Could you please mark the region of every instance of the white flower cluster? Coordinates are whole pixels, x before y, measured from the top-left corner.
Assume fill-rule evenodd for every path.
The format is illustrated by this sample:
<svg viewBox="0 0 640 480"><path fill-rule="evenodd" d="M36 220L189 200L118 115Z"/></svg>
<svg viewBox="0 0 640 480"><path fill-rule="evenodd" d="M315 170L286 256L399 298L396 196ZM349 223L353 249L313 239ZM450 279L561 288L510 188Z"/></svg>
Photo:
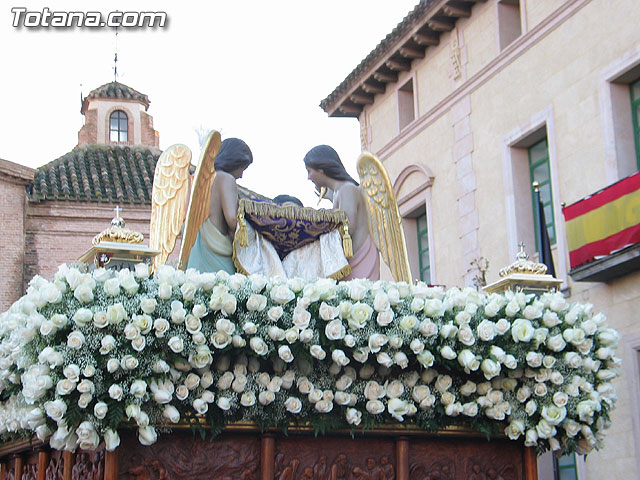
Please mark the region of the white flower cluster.
<svg viewBox="0 0 640 480"><path fill-rule="evenodd" d="M424 285L361 280L340 283L324 278L312 282L223 273L205 274L162 266L151 279L147 265L140 264L133 270L84 272L62 265L52 283L38 276L31 281L27 294L0 316L0 399L0 433L31 431L57 449L95 449L102 440L109 451L119 446L118 427L128 421L137 424L139 441L148 446L158 439L154 425L181 422L195 414L223 413L224 421L267 419L274 425L284 425L293 418L321 420L329 415L351 426L395 420L443 426L468 419L488 423L498 422L511 439L524 437L525 445L585 453L599 446L616 398L611 382L618 374L619 359L614 357L619 335L605 325L605 316L592 313L592 305L568 304L560 292L537 296L511 292L486 296L471 288L445 290Z"/></svg>

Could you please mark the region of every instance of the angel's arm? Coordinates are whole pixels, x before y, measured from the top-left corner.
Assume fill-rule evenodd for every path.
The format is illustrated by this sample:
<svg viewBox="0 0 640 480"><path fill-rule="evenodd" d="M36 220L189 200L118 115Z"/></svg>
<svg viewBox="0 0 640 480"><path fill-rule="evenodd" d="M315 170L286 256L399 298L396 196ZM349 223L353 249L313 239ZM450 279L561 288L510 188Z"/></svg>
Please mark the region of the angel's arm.
<svg viewBox="0 0 640 480"><path fill-rule="evenodd" d="M352 233L357 223L358 215L358 207L361 193L358 188L349 184L341 188L334 197L334 207L343 210L347 215Z"/></svg>
<svg viewBox="0 0 640 480"><path fill-rule="evenodd" d="M232 236L236 229L237 221L236 217L238 208L238 190L236 182L233 176L228 174L223 174L220 172L217 179L219 182L219 193L218 198L226 224L229 228L229 232Z"/></svg>

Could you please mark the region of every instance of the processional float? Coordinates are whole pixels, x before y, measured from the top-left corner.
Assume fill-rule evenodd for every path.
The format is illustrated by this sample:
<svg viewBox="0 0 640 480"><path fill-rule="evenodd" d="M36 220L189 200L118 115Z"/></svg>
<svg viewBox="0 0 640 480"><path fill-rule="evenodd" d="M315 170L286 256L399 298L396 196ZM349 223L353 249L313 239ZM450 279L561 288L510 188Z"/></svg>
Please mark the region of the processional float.
<svg viewBox="0 0 640 480"><path fill-rule="evenodd" d="M411 281L401 223L391 185L379 161L367 153L357 160L361 186L370 214L370 232L397 282L286 279L255 274L200 273L184 269L198 231L208 215L215 156L220 148L220 134L211 132L190 186L191 152L183 145L170 146L158 160L154 182L149 248L118 221L96 238L94 248L83 257L93 268L62 266L52 281L35 277L25 295L0 317L0 433L13 440L0 445L0 480L11 479L298 479L537 479L536 449L585 453L600 445L616 395L611 384L619 362L614 356L618 336L590 306L568 304L556 289L561 282L545 274L545 267L528 260L523 252L482 295L474 289L445 289ZM250 243L251 215L285 219L286 229L297 222L325 222L337 236L343 258L352 254L345 214L272 206L264 198L240 200L236 251ZM166 264L182 231L178 270Z"/></svg>

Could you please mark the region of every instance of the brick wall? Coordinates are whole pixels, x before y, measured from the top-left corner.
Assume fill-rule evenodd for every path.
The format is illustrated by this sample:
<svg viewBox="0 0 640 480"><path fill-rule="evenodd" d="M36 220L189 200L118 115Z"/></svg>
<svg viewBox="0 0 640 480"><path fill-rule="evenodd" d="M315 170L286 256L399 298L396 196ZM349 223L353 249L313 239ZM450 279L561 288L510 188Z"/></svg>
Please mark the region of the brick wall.
<svg viewBox="0 0 640 480"><path fill-rule="evenodd" d="M89 110L85 113L85 123L78 132L78 146L89 144L97 144L97 110L93 109Z"/></svg>
<svg viewBox="0 0 640 480"><path fill-rule="evenodd" d="M26 283L37 273L48 279L53 277L59 265L66 263L71 264L90 248L93 237L109 227L114 214L114 205L108 204L72 202L29 203L27 210L24 265ZM121 213L127 228L142 233L145 237L143 243L148 244L149 223L151 207L147 205L131 205L123 204Z"/></svg>
<svg viewBox="0 0 640 480"><path fill-rule="evenodd" d="M159 147L159 135L157 131L153 127L153 117L145 112L141 111L140 113L141 127L141 141L143 145L147 145L152 146Z"/></svg>
<svg viewBox="0 0 640 480"><path fill-rule="evenodd" d="M22 295L24 282L23 273L23 265L25 245L24 239L25 231L25 204L26 200L25 187L33 178L35 170L8 161L0 160L0 206L1 204L0 215L1 234L0 241L0 274L2 278L2 285L0 289L0 311L4 311L18 298Z"/></svg>

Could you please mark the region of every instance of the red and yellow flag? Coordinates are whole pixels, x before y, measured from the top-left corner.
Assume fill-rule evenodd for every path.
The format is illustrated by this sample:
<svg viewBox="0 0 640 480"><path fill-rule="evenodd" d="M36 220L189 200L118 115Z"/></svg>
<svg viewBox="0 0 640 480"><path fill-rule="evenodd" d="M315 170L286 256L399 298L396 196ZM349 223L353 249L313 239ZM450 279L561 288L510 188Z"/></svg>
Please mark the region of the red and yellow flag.
<svg viewBox="0 0 640 480"><path fill-rule="evenodd" d="M566 225L566 234L569 250L571 269L594 260L598 257L608 255L629 245L640 242L640 171L615 183L563 209Z"/></svg>

